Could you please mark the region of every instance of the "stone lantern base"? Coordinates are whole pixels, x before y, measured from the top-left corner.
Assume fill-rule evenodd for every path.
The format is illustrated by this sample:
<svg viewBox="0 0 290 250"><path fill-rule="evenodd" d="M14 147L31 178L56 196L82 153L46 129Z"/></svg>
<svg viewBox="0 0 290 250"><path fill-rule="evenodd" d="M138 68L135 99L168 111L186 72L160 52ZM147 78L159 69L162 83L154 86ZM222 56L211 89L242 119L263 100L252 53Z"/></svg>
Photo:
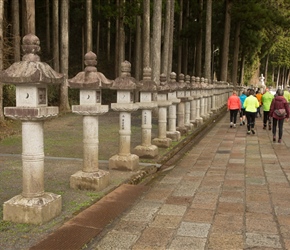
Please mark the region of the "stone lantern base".
<svg viewBox="0 0 290 250"><path fill-rule="evenodd" d="M172 131L167 131L166 133L166 137L170 138L171 139L173 140L171 141L179 141L181 139L181 135L179 131L174 131L170 132Z"/></svg>
<svg viewBox="0 0 290 250"><path fill-rule="evenodd" d="M122 155L116 155L112 156L109 160L109 167L110 169L123 170L127 170L134 171L139 170L140 166L139 165L139 158L137 155L131 154L129 155L124 156Z"/></svg>
<svg viewBox="0 0 290 250"><path fill-rule="evenodd" d="M163 148L168 148L170 147L172 143L172 139L168 138L154 138L152 143L157 146Z"/></svg>
<svg viewBox="0 0 290 250"><path fill-rule="evenodd" d="M77 172L70 177L70 187L74 189L87 190L91 190L98 191L102 190L108 186L110 180L110 176L109 172L102 170L98 170L97 172L87 173L89 172L79 171Z"/></svg>
<svg viewBox="0 0 290 250"><path fill-rule="evenodd" d="M47 222L56 217L61 213L62 201L61 195L57 195L52 193L44 193L41 197L28 198L21 196L23 195L18 195L3 203L3 221L10 221L18 223L38 224L42 224L45 222Z"/></svg>
<svg viewBox="0 0 290 250"><path fill-rule="evenodd" d="M134 153L140 157L147 158L153 158L157 156L158 154L158 147L154 145L145 146L141 145L139 145L134 148Z"/></svg>

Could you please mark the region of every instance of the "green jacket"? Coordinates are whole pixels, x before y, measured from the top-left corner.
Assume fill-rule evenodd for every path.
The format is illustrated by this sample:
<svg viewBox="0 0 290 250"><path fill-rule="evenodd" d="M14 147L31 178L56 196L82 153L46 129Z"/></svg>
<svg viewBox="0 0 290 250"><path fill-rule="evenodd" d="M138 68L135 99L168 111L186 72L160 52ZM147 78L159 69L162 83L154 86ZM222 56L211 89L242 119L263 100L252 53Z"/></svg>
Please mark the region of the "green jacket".
<svg viewBox="0 0 290 250"><path fill-rule="evenodd" d="M255 96L251 95L249 96L245 99L244 105L246 113L247 112L257 112L257 108L259 107L259 103L257 98Z"/></svg>
<svg viewBox="0 0 290 250"><path fill-rule="evenodd" d="M288 101L286 102L290 102L290 94L288 90L285 90L284 93L283 97L284 95L284 98Z"/></svg>
<svg viewBox="0 0 290 250"><path fill-rule="evenodd" d="M273 98L274 100L274 95L273 95L269 92L268 91L262 95L262 101L263 107L263 111L268 111L270 110L270 106L272 102Z"/></svg>

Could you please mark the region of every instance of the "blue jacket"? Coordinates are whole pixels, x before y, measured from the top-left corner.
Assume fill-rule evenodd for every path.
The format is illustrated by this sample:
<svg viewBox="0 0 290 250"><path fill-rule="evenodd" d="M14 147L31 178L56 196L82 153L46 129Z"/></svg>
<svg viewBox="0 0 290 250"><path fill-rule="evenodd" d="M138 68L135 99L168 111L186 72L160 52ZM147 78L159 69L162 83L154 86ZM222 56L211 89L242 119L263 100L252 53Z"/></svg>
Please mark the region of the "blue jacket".
<svg viewBox="0 0 290 250"><path fill-rule="evenodd" d="M242 108L245 109L244 104L244 102L247 97L245 94L241 94L239 97L242 105Z"/></svg>

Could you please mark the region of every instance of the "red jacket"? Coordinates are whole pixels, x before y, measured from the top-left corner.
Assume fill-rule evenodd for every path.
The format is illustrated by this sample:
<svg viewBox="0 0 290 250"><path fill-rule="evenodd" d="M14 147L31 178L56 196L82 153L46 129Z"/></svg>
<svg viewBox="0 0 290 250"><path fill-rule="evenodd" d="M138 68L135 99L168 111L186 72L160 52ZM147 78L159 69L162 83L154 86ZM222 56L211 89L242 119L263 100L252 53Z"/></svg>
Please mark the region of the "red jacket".
<svg viewBox="0 0 290 250"><path fill-rule="evenodd" d="M228 110L234 110L236 109L241 110L241 103L240 98L236 95L235 94L231 95L228 99L228 104L227 102Z"/></svg>
<svg viewBox="0 0 290 250"><path fill-rule="evenodd" d="M284 97L282 96L276 96L272 101L272 102L270 107L269 116L274 118L280 120L280 119L289 118L289 107L288 103ZM275 114L275 112L273 111L277 109L285 109L287 114L286 115L285 117L280 117Z"/></svg>

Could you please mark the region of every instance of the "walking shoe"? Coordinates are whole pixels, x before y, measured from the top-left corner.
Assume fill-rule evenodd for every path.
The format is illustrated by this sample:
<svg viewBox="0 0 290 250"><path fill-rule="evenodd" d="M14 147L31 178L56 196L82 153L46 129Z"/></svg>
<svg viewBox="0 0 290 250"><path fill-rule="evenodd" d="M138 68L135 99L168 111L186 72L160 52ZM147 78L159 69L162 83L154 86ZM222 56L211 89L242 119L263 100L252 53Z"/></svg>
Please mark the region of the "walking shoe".
<svg viewBox="0 0 290 250"><path fill-rule="evenodd" d="M243 125L245 125L245 121L243 121Z"/></svg>
<svg viewBox="0 0 290 250"><path fill-rule="evenodd" d="M263 126L264 131L266 128L266 126Z"/></svg>
<svg viewBox="0 0 290 250"><path fill-rule="evenodd" d="M241 122L240 125L241 126L244 124Z"/></svg>
<svg viewBox="0 0 290 250"><path fill-rule="evenodd" d="M247 134L250 134L251 132L252 131L247 131Z"/></svg>
<svg viewBox="0 0 290 250"><path fill-rule="evenodd" d="M276 140L276 137L274 135L273 137L273 142L277 141Z"/></svg>
<svg viewBox="0 0 290 250"><path fill-rule="evenodd" d="M281 139L278 139L278 143L281 143Z"/></svg>
<svg viewBox="0 0 290 250"><path fill-rule="evenodd" d="M269 125L268 129L271 130L271 126Z"/></svg>
<svg viewBox="0 0 290 250"><path fill-rule="evenodd" d="M232 125L235 127L233 128L236 128L236 124Z"/></svg>
<svg viewBox="0 0 290 250"><path fill-rule="evenodd" d="M252 134L255 134L255 130L253 129L251 130Z"/></svg>

